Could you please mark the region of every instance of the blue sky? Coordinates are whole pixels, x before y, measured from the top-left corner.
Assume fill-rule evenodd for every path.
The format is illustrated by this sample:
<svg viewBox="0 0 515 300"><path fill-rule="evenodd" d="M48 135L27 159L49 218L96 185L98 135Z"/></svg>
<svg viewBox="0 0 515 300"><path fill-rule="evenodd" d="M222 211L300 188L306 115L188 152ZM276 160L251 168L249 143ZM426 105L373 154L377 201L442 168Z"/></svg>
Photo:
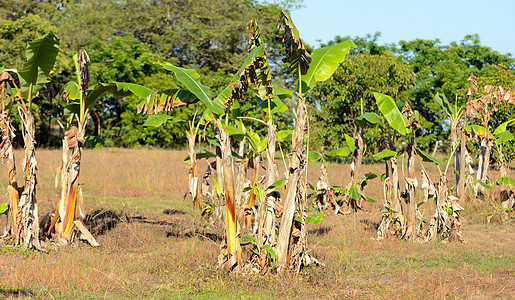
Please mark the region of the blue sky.
<svg viewBox="0 0 515 300"><path fill-rule="evenodd" d="M304 7L292 12L292 18L303 40L316 48L319 44L318 40L325 42L333 39L335 35L346 36L364 36L368 33L372 34L377 31L381 32L380 44L389 43L396 43L401 40L412 40L417 38L428 39L440 39L442 45L447 45L453 41L461 41L466 34L479 34L482 45L490 47L503 54L510 53L515 57L515 0L490 0L486 1L476 0L435 0L431 1L413 0L360 0L349 1L337 0L304 0Z"/></svg>

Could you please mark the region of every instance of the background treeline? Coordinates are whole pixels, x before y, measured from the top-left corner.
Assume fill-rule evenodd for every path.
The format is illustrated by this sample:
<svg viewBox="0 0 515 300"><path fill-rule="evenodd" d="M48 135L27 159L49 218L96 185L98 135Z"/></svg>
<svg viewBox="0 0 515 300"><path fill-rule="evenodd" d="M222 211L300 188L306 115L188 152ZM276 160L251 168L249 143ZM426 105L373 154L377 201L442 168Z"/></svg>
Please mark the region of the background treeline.
<svg viewBox="0 0 515 300"><path fill-rule="evenodd" d="M57 120L64 117L66 100L54 97L73 74L72 55L82 48L88 50L92 83L117 81L138 83L157 90L177 87L177 81L155 62L170 62L180 66L197 69L207 86L220 89L228 84L227 80L243 62L248 46L246 25L253 17L260 23L264 40L268 41L269 62L277 75L288 68L282 62L282 52L275 34L277 17L282 8L295 9L302 1L210 0L175 0L153 1L149 0L13 1L0 0L0 68L19 68L23 65L25 44L51 30L61 39L61 49L51 83L41 95L33 111L37 122L37 140L40 146L60 146L60 135L54 131ZM377 43L380 33L360 37L336 37L330 44L351 38L358 46L341 65L333 77L316 88L308 100L311 105L311 144L323 151L341 147L345 141L344 134L351 134L357 129L353 119L365 111L376 111L372 92L381 92L393 96L400 104L410 100L412 108L418 110L423 119L418 146L427 149L433 147L437 140L448 144L449 127L432 100L436 92L443 92L451 101L466 102L469 83L467 79L472 72L480 79L480 85L492 84L515 88L515 59L509 54L502 54L482 44L478 35L467 35L461 41L443 45L437 40L416 40L384 45ZM157 128L141 127L146 117L137 113L137 105L141 100L134 98L105 97L94 108L89 128L90 134L102 137L107 146L130 147L144 145L167 147L184 145L186 141L185 130L176 123L169 123ZM492 128L515 116L511 109L502 107L491 123ZM250 96L248 102L240 104L246 115L259 117L261 113ZM365 132L366 145L373 149L383 127ZM177 109L174 114L183 120L193 118L195 107ZM293 125L290 113L284 113L276 123L284 129ZM275 79L277 85L287 87L290 83L280 76Z"/></svg>

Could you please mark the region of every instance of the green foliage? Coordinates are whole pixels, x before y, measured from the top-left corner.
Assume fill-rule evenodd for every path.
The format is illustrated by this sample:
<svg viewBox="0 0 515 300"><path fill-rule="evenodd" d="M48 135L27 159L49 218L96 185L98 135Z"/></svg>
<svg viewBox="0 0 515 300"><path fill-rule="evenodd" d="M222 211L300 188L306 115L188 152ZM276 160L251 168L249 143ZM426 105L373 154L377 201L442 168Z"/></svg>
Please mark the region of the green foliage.
<svg viewBox="0 0 515 300"><path fill-rule="evenodd" d="M186 69L174 66L171 64L163 64L163 67L167 70L174 72L177 80L184 84L187 89L198 97L206 106L211 112L221 115L224 113L224 109L221 104L222 103L217 103L212 100L210 94L208 87L200 83L200 77L196 71L192 69Z"/></svg>
<svg viewBox="0 0 515 300"><path fill-rule="evenodd" d="M494 189L494 187L488 184L481 181L475 180L474 181L475 184L478 183L484 188L487 189ZM508 182L507 180L506 182Z"/></svg>
<svg viewBox="0 0 515 300"><path fill-rule="evenodd" d="M263 199L264 193L264 192L260 187L256 186L248 186L243 189L243 192L246 192L252 190L255 195L256 195L257 199Z"/></svg>
<svg viewBox="0 0 515 300"><path fill-rule="evenodd" d="M369 173L364 174L360 180L360 185L361 191L368 183L368 181L376 178L380 178L383 182L385 180L385 176L380 174L372 173L369 172Z"/></svg>
<svg viewBox="0 0 515 300"><path fill-rule="evenodd" d="M350 54L352 55L365 54L378 55L385 54L393 48L391 46L381 45L378 44L378 41L381 36L381 32L376 32L373 34L367 34L361 37L359 36L352 37L350 36L345 36L343 37L338 35L334 37L334 39L321 46L329 45L333 45L341 42L347 40L352 40L357 47L353 49L351 49Z"/></svg>
<svg viewBox="0 0 515 300"><path fill-rule="evenodd" d="M105 145L105 140L99 137L95 136L86 136L85 138L85 142L88 147L91 148L95 148L102 145Z"/></svg>
<svg viewBox="0 0 515 300"><path fill-rule="evenodd" d="M103 41L96 39L91 41L92 47L88 52L91 60L90 65L90 75L92 83L103 82L127 82L138 83L158 92L165 87L176 87L172 77L161 67L154 62L159 60L160 56L150 52L150 46L142 43L129 36L114 37L108 41ZM166 124L162 127L154 127L140 128L148 117L137 113L141 98L134 96L121 97L108 95L100 99L95 105L91 114L94 122L93 132L97 135L101 135L106 141L106 146L137 146L141 145L160 146L170 146L178 142L183 143L186 138L182 127L175 124ZM184 119L191 119L194 113L194 108L180 108L173 115Z"/></svg>
<svg viewBox="0 0 515 300"><path fill-rule="evenodd" d="M314 162L317 162L323 160L325 163L325 161L322 154L316 151L312 150L311 149L308 153L308 159Z"/></svg>
<svg viewBox="0 0 515 300"><path fill-rule="evenodd" d="M355 143L355 139L346 134L345 133L345 138L347 145L349 148L351 153L355 151L356 149Z"/></svg>
<svg viewBox="0 0 515 300"><path fill-rule="evenodd" d="M311 144L328 149L340 148L345 145L344 134L352 135L357 129L358 123L362 123L361 115L367 118L374 118L370 113L377 111L375 100L372 92L379 92L387 94L402 100L404 92L412 87L414 78L409 66L400 62L392 54L374 55L366 54L350 55L344 60L331 78L315 87L307 99L313 105L310 113L313 117L311 133L312 139ZM381 130L377 127L371 127L364 131L364 142L372 152L376 152L376 141L381 137ZM362 107L366 110L362 112Z"/></svg>
<svg viewBox="0 0 515 300"><path fill-rule="evenodd" d="M174 117L166 115L149 115L147 119L143 125L143 126L154 127L158 127L165 123L166 121L175 119L174 118Z"/></svg>
<svg viewBox="0 0 515 300"><path fill-rule="evenodd" d="M362 198L363 199L371 203L377 203L377 201L370 197L364 194L360 193L359 188L353 185L349 188L349 190L348 192L352 199L356 200L356 201Z"/></svg>
<svg viewBox="0 0 515 300"><path fill-rule="evenodd" d="M323 219L323 213L319 213L319 214L312 215L308 215L306 218L306 224L320 224ZM299 218L295 218L295 221L300 222L302 222L302 218L298 217Z"/></svg>
<svg viewBox="0 0 515 300"><path fill-rule="evenodd" d="M446 94L437 93L434 98L435 101L453 121L456 121L460 119L463 111L464 111L465 107L465 105L460 105L459 107L456 100L453 106L451 103L450 103L445 95Z"/></svg>
<svg viewBox="0 0 515 300"><path fill-rule="evenodd" d="M381 118L380 116L373 112L365 112L364 114L356 118L355 120L358 125L363 128L366 126L369 126L374 125L380 122Z"/></svg>
<svg viewBox="0 0 515 300"><path fill-rule="evenodd" d="M344 147L342 148L330 151L325 154L328 157L333 157L338 156L343 157L347 156L351 153L351 149L348 147Z"/></svg>
<svg viewBox="0 0 515 300"><path fill-rule="evenodd" d="M26 54L27 60L23 67L18 71L20 83L20 91L24 100L30 104L33 98L40 89L47 83L49 75L54 66L57 55L59 51L59 39L51 32L42 37L28 43L26 50Z"/></svg>
<svg viewBox="0 0 515 300"><path fill-rule="evenodd" d="M20 18L14 21L6 18L0 18L0 66L7 68L14 68L20 70L26 61L25 51L28 43L37 39L50 32L57 33L57 28L51 25L48 19L46 19L37 15L27 14L21 14Z"/></svg>
<svg viewBox="0 0 515 300"><path fill-rule="evenodd" d="M0 205L0 215L5 214L7 214L10 204L11 203L3 203L1 204Z"/></svg>
<svg viewBox="0 0 515 300"><path fill-rule="evenodd" d="M496 181L497 184L501 184L511 186L515 186L515 179L514 179L510 177L504 176L506 177L499 177Z"/></svg>
<svg viewBox="0 0 515 300"><path fill-rule="evenodd" d="M282 178L272 184L265 189L267 190L272 189L280 186L283 185L286 180L286 178Z"/></svg>
<svg viewBox="0 0 515 300"><path fill-rule="evenodd" d="M62 42L56 66L50 74L54 86L46 88L34 102L32 107L38 129L36 140L41 144L60 143L60 139L50 135L50 125L56 125L54 120L62 117L63 103L49 96L52 89L59 91L73 74L71 54L82 48L87 50L91 59L90 68L92 84L102 82L124 82L137 83L158 91L177 88L180 83L153 62L158 61L186 69L195 69L213 94L217 94L229 85L232 78L226 75L238 72L247 57L248 49L245 24L253 18L259 19L261 39L266 41L270 68L280 71L283 48L274 37L277 27L277 16L284 7L296 7L301 1L279 1L279 6L270 2L229 0L197 1L190 0L149 2L145 0L103 1L86 0L55 3L51 1L5 1L0 9L0 61L2 66L21 70L25 57L24 51L27 43L50 32L58 32ZM413 109L420 112L422 129L416 139L420 148L426 150L438 140L448 142L449 126L445 119L447 112L438 108L433 98L438 93L447 95L450 107L460 107L467 99L468 77L472 72L478 77L480 91L486 83L514 88L515 80L515 59L482 45L478 35L468 35L461 41L443 45L437 40L412 40L390 45L379 45L380 33L358 37L338 37L312 52L309 64L310 46L300 44L298 32L287 15L283 14L280 25L290 44L290 64L303 63L302 71L306 73L304 92L317 81L318 63L337 52L348 53L332 77L313 87L307 100L313 105L310 109L311 122L310 144L325 151L346 147L344 134L353 135L364 120L359 116L376 110L372 92L387 94L402 103L409 99ZM87 129L87 133L104 137L106 145L129 146L145 145L167 146L186 143L183 127L167 123L160 127L140 128L148 117L136 114L140 100L132 96L102 96L92 110L91 115L93 121ZM274 120L280 130L290 129L293 123L291 113L285 110L292 105L291 101L274 94L272 109ZM248 96L241 104L242 115L263 119L268 107L268 102ZM514 117L512 104L502 104L490 121L489 131ZM375 142L380 136L383 125L374 126L366 121L368 128L364 132L364 140L368 150L376 152ZM515 154L513 141L506 140L514 129L511 123L501 137L504 141L503 152L508 160ZM174 110L174 116L183 119L192 119L197 106ZM279 73L274 79L276 86L285 80ZM260 128L255 131L261 136L266 135L266 129ZM345 48L351 39L357 47ZM331 60L330 74L338 59Z"/></svg>
<svg viewBox="0 0 515 300"><path fill-rule="evenodd" d="M373 93L376 99L376 103L380 112L382 113L389 125L399 133L406 136L409 132L407 128L406 129L407 122L406 118L401 113L392 97L383 94L377 93Z"/></svg>
<svg viewBox="0 0 515 300"><path fill-rule="evenodd" d="M387 149L385 149L380 152L373 155L373 156L376 161L385 160L386 160L392 157L395 157L398 153L394 151Z"/></svg>
<svg viewBox="0 0 515 300"><path fill-rule="evenodd" d="M427 162L431 162L437 165L437 166L441 164L441 162L424 151L418 148L415 148L415 149L417 153L422 159L422 161Z"/></svg>
<svg viewBox="0 0 515 300"><path fill-rule="evenodd" d="M345 57L349 52L351 48L355 48L357 46L351 41L345 41L337 44L314 50L312 54L312 60L309 65L309 69L302 79L306 86L310 89L314 87L316 82L325 81L331 77L339 65L345 58ZM307 89L303 89L304 92L307 92Z"/></svg>
<svg viewBox="0 0 515 300"><path fill-rule="evenodd" d="M197 150L195 156L197 160L204 159L208 159L216 156L213 152L206 150ZM185 163L188 164L190 163L190 158L188 155L184 160Z"/></svg>
<svg viewBox="0 0 515 300"><path fill-rule="evenodd" d="M349 193L352 199L357 200L359 200L361 197L361 195L357 187L353 185L349 188Z"/></svg>
<svg viewBox="0 0 515 300"><path fill-rule="evenodd" d="M266 149L267 145L267 138L266 136L261 139L258 134L249 130L246 132L246 136L248 137L250 144L252 148L256 153L260 153Z"/></svg>

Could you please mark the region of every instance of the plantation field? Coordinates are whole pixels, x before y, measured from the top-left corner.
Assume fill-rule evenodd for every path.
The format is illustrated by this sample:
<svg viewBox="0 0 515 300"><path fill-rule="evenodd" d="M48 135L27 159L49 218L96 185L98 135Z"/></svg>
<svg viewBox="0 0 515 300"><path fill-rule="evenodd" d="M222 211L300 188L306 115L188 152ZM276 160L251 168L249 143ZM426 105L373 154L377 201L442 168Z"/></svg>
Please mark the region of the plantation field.
<svg viewBox="0 0 515 300"><path fill-rule="evenodd" d="M360 212L345 216L326 211L320 225L309 225L308 245L315 257L326 266L304 268L298 276L292 274L240 275L215 269L224 230L194 219L191 199L181 200L187 189L188 166L182 162L187 155L186 151L122 149L84 150L81 171L86 212L95 215L93 227L101 247L93 248L82 242L43 253L2 246L0 250L0 298L86 299L91 298L121 299L134 298L157 299L183 298L202 299L247 299L280 298L321 299L327 298L380 299L439 299L444 298L473 299L515 299L515 236L513 216L506 222L501 222L501 213L495 202L477 200L472 203L460 203L465 209L462 215L464 243L438 241L428 244L411 243L394 239L376 241L376 227L381 219L382 183L377 179L370 181L364 192L378 201ZM57 208L58 195L54 188L54 178L61 155L61 150L38 150L38 185L37 194L40 216ZM329 166L330 185L345 185L349 180L350 166L333 164ZM308 168L309 182L315 185L320 172L320 165L310 164ZM383 164L363 165L363 172L383 173ZM435 208L430 202L420 206L424 217L427 221ZM4 165L0 177L0 186L8 186ZM427 164L430 177L436 182L438 172ZM206 163L200 162L200 173L204 172ZM2 227L8 221L3 215L0 220ZM279 161L280 173L284 172L284 165ZM398 169L408 168L400 161ZM491 171L492 178L496 178L497 172ZM489 195L495 199L496 189ZM2 196L2 203L7 201L7 196ZM24 154L17 152L17 157L22 158Z"/></svg>

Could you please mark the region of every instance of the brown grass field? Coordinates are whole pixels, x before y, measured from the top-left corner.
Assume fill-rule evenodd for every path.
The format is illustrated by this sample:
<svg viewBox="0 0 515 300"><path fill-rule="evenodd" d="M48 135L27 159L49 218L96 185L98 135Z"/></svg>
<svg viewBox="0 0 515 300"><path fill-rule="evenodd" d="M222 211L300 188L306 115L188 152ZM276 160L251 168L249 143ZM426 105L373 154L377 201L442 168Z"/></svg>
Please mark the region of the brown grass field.
<svg viewBox="0 0 515 300"><path fill-rule="evenodd" d="M96 237L101 246L95 249L82 242L43 253L5 246L0 247L0 298L73 299L141 299L263 299L278 298L325 299L329 298L374 299L515 299L515 235L513 217L507 222L500 221L500 212L495 201L478 200L461 204L465 209L462 215L464 243L438 241L428 244L413 243L392 239L376 242L376 227L381 217L382 186L379 180L371 181L365 189L366 193L379 201L364 211L345 216L324 212L325 218L319 225L309 225L308 243L317 259L325 263L325 267L309 267L302 270L299 275L286 274L249 275L227 274L216 268L221 232L213 228L201 230L194 217L190 199L181 200L187 186L187 166L183 162L186 151L122 149L101 149L84 151L81 172L86 212L115 211L110 229ZM38 150L38 200L40 216L56 208L58 196L54 188L54 179L61 152L57 150ZM343 185L347 183L350 170L349 165L331 165L329 169L331 185ZM309 182L316 183L319 173L319 165L309 164ZM421 206L426 221L433 211L432 202ZM383 172L383 165L376 164L363 166L365 171ZM7 187L6 170L4 165L0 172L0 185ZM433 182L437 179L436 169L428 166ZM18 162L22 161L22 153L16 151ZM0 220L2 228L7 220L3 215ZM3 193L1 202L7 202L7 196ZM496 198L496 190L489 196Z"/></svg>

